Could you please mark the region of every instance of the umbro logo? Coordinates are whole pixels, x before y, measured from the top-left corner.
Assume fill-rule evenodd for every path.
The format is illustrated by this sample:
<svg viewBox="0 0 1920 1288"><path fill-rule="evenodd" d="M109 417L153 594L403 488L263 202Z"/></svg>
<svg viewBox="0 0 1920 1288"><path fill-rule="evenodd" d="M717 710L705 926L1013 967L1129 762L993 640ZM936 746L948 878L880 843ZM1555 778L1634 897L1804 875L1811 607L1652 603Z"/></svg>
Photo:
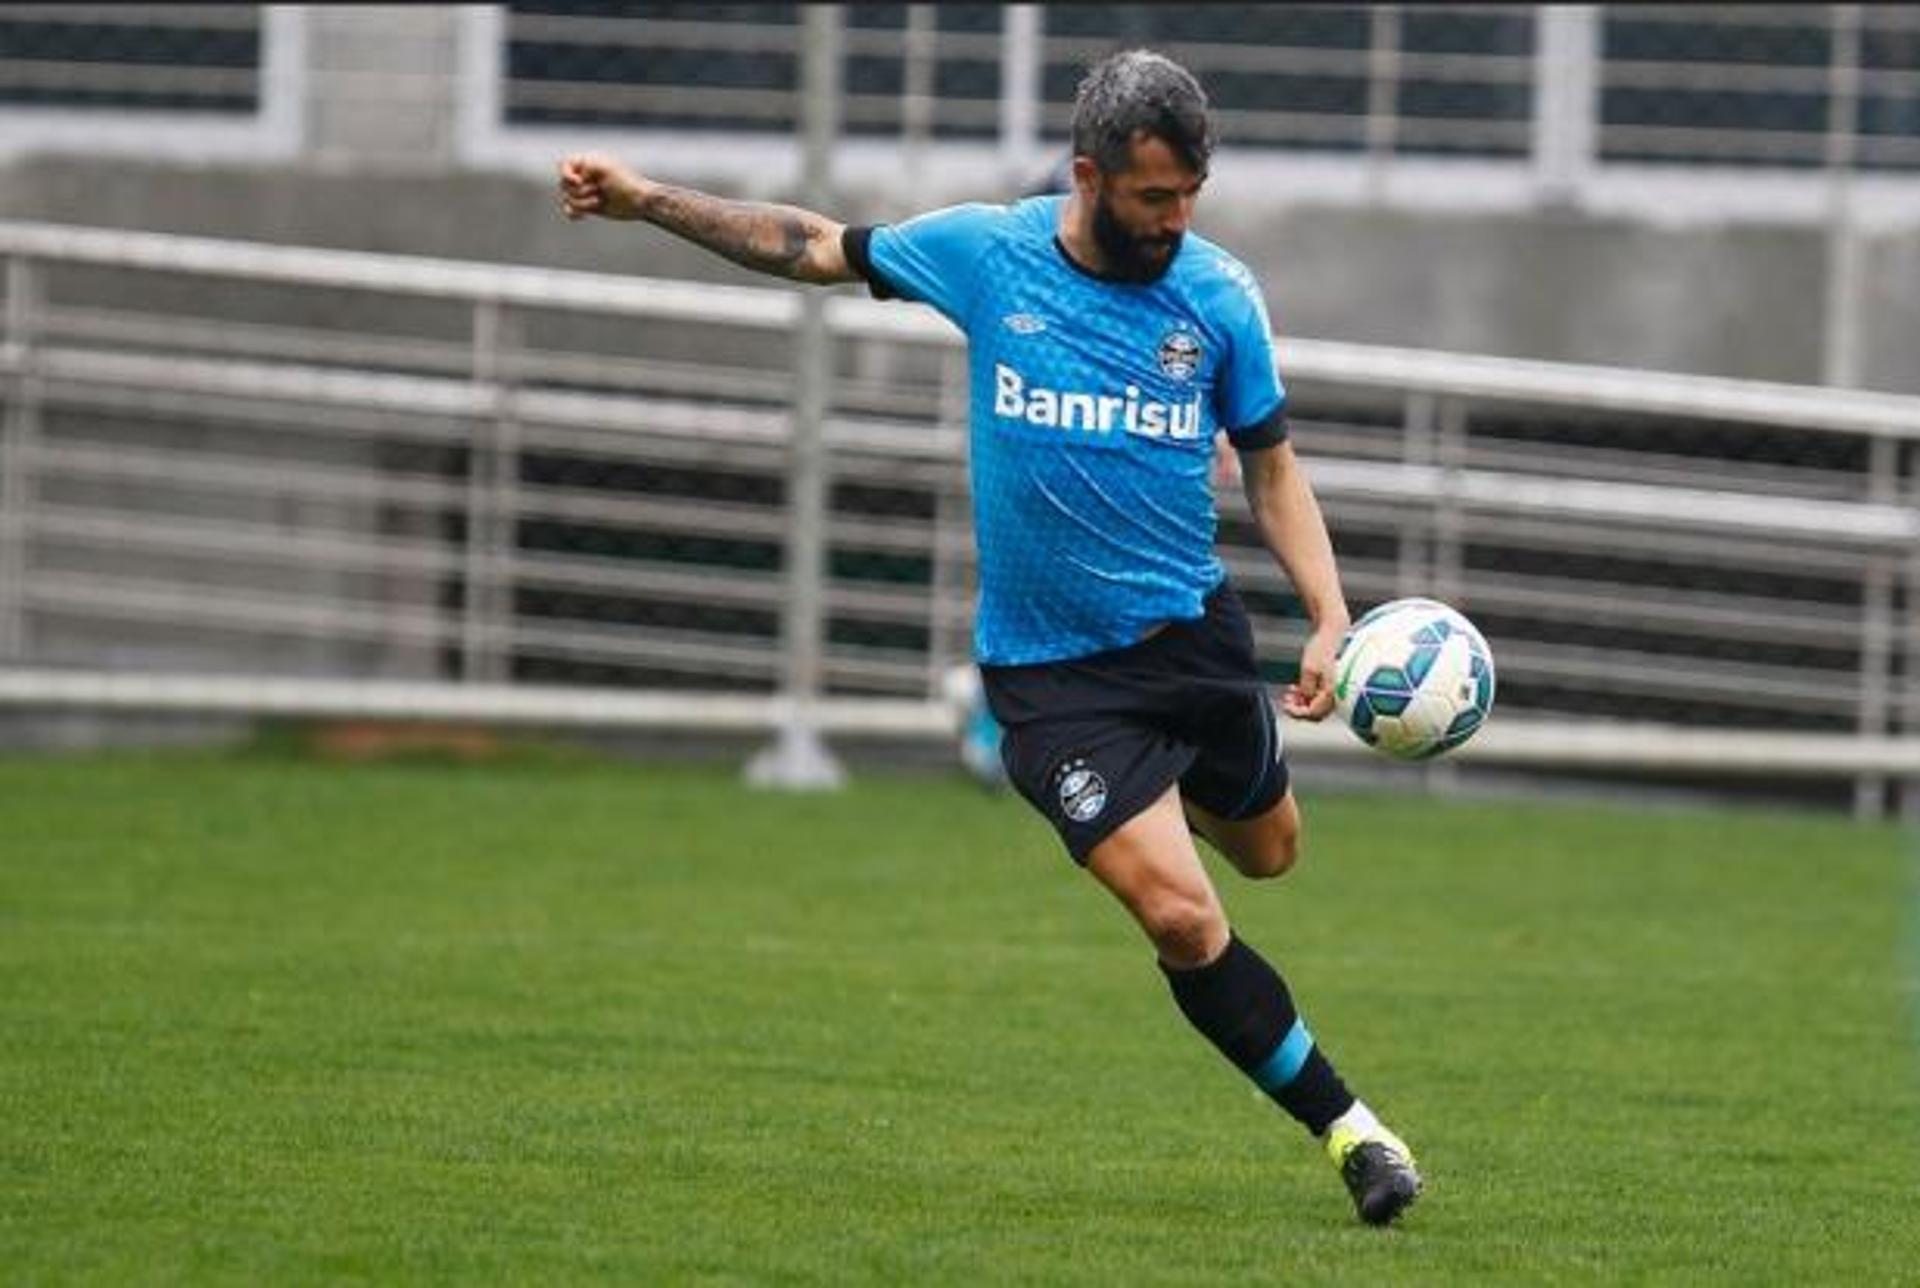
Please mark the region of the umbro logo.
<svg viewBox="0 0 1920 1288"><path fill-rule="evenodd" d="M1044 331L1047 325L1045 319L1030 313L1020 312L1007 315L1003 318L1003 324L1011 331L1019 335L1031 335Z"/></svg>

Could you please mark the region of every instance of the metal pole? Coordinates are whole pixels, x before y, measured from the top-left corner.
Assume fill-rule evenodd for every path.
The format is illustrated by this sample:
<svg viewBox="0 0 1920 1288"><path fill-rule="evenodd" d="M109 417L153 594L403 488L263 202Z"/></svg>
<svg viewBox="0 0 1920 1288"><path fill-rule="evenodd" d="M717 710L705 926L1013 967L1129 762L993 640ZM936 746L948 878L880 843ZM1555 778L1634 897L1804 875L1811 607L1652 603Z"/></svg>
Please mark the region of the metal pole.
<svg viewBox="0 0 1920 1288"><path fill-rule="evenodd" d="M1597 112L1598 14L1594 5L1547 5L1536 8L1538 33L1534 63L1532 154L1537 199L1544 204L1577 205L1585 189L1594 159Z"/></svg>
<svg viewBox="0 0 1920 1288"><path fill-rule="evenodd" d="M972 601L965 566L971 534L970 495L968 489L968 464L964 450L952 473L943 473L935 486L935 512L932 539L933 564L929 609L929 694L938 695L948 670L971 659L970 641L962 624L971 619L961 608ZM942 428L956 428L965 433L967 394L967 367L964 351L950 350L943 356L938 421Z"/></svg>
<svg viewBox="0 0 1920 1288"><path fill-rule="evenodd" d="M1433 556L1433 596L1456 606L1464 592L1464 537L1466 521L1461 498L1465 494L1461 479L1465 468L1468 432L1468 407L1460 398L1447 398L1440 403L1435 442L1436 462L1442 472L1435 521Z"/></svg>
<svg viewBox="0 0 1920 1288"><path fill-rule="evenodd" d="M1433 517L1421 518L1409 506L1407 516L1399 523L1396 571L1396 593L1399 598L1430 594L1432 555L1439 525ZM1436 461L1437 398L1429 391L1414 391L1407 394L1402 432L1402 460L1406 465L1416 468L1431 466Z"/></svg>
<svg viewBox="0 0 1920 1288"><path fill-rule="evenodd" d="M1369 199L1377 203L1385 199L1387 178L1396 142L1398 84L1400 69L1400 16L1398 5L1376 4L1370 10L1367 114L1364 123Z"/></svg>
<svg viewBox="0 0 1920 1288"><path fill-rule="evenodd" d="M520 335L519 316L502 306L496 319L493 356L497 402L492 423L491 466L487 504L490 526L485 547L487 600L486 677L493 682L506 682L511 678L514 617L514 580L517 557L520 486L521 429L517 415L515 353Z"/></svg>
<svg viewBox="0 0 1920 1288"><path fill-rule="evenodd" d="M1036 4L1012 4L1004 8L1001 67L1001 164L1009 182L1020 186L1031 181L1040 155L1041 123L1041 67L1043 36L1043 7Z"/></svg>
<svg viewBox="0 0 1920 1288"><path fill-rule="evenodd" d="M1458 398L1446 398L1439 403L1434 443L1440 475L1433 539L1432 597L1461 608L1464 591L1464 554L1466 518L1461 500L1463 493L1461 479L1466 463L1469 412L1466 403ZM1459 767L1453 760L1436 760L1427 763L1425 777L1428 792L1444 796L1459 792Z"/></svg>
<svg viewBox="0 0 1920 1288"><path fill-rule="evenodd" d="M1829 105L1825 157L1828 182L1825 313L1822 360L1822 383L1850 388L1860 383L1860 300L1863 270L1861 242L1855 224L1852 195L1860 76L1861 17L1859 5L1834 5L1831 10L1831 48L1828 84Z"/></svg>
<svg viewBox="0 0 1920 1288"><path fill-rule="evenodd" d="M899 194L902 204L923 191L934 106L934 73L937 57L937 13L933 4L908 4L903 41L903 68L901 110L904 190Z"/></svg>
<svg viewBox="0 0 1920 1288"><path fill-rule="evenodd" d="M775 744L755 756L747 765L747 780L755 785L808 791L839 786L845 775L819 737L813 707L821 693L823 668L825 538L828 463L822 439L833 363L823 291L802 286L800 325L795 348L795 403L789 454L786 592L782 623L783 687L788 708ZM832 154L838 132L843 17L839 5L819 5L804 8L802 79L803 135L801 205L818 211L832 204Z"/></svg>
<svg viewBox="0 0 1920 1288"><path fill-rule="evenodd" d="M1911 734L1920 728L1920 549L1915 549L1906 556L1904 574L1906 588L1904 658L1904 697L1899 733ZM1920 825L1920 777L1908 776L1901 785L1898 805L1899 817L1910 826Z"/></svg>
<svg viewBox="0 0 1920 1288"><path fill-rule="evenodd" d="M1876 556L1867 563L1863 587L1859 689L1857 704L1856 730L1862 739L1884 735L1888 731L1888 705L1892 698L1891 667L1893 648L1892 606L1895 571L1893 558ZM1854 817L1868 821L1881 816L1885 799L1885 778L1871 773L1858 775L1854 784Z"/></svg>
<svg viewBox="0 0 1920 1288"><path fill-rule="evenodd" d="M505 679L509 554L513 540L513 517L506 508L512 497L506 477L518 471L515 448L516 430L511 426L504 350L507 345L507 316L498 299L482 299L474 304L472 379L492 396L493 414L475 426L467 451L467 548L462 558L467 594L461 615L461 677L469 683L490 683Z"/></svg>
<svg viewBox="0 0 1920 1288"><path fill-rule="evenodd" d="M1897 576L1896 557L1876 554L1867 561L1863 576L1856 731L1863 739L1890 733L1889 707L1893 699L1893 663L1894 643L1893 594ZM1881 504L1894 504L1899 492L1898 465L1900 442L1889 435L1874 438L1870 448L1869 501ZM1886 781L1882 775L1863 774L1855 779L1854 817L1865 820L1881 817L1885 799Z"/></svg>
<svg viewBox="0 0 1920 1288"><path fill-rule="evenodd" d="M261 29L260 118L271 157L296 159L303 153L309 128L311 47L308 38L310 5L301 4L269 4L262 7ZM496 51L501 47L497 38L488 48ZM471 6L476 10L492 10L492 6Z"/></svg>
<svg viewBox="0 0 1920 1288"><path fill-rule="evenodd" d="M0 351L0 368L4 368L6 397L3 418L0 422L0 658L21 663L27 660L26 593L35 447L39 439L41 390L33 355L40 278L33 264L22 256L7 260L4 346Z"/></svg>

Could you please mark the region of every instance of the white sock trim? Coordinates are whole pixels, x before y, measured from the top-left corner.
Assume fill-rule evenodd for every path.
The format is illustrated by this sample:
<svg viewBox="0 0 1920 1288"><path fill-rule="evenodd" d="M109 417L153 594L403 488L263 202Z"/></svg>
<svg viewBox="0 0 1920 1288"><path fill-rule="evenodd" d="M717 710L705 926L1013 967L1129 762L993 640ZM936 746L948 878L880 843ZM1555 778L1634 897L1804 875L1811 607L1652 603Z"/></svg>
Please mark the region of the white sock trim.
<svg viewBox="0 0 1920 1288"><path fill-rule="evenodd" d="M1356 1099L1353 1105L1330 1125L1330 1133L1335 1129L1346 1129L1364 1138L1374 1136L1384 1130L1383 1126L1368 1106L1362 1101Z"/></svg>

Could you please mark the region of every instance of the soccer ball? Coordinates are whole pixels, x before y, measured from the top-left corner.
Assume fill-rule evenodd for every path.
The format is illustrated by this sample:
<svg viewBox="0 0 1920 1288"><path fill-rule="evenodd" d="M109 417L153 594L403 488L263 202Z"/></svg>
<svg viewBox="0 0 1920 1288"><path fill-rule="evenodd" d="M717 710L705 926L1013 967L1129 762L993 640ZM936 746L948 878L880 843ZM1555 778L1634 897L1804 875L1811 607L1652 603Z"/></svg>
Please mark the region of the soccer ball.
<svg viewBox="0 0 1920 1288"><path fill-rule="evenodd" d="M1433 599L1410 598L1386 602L1363 615L1348 631L1335 658L1335 708L1356 736L1373 748L1397 759L1429 759L1463 744L1481 727L1493 707L1496 683L1493 656L1480 632L1458 611Z"/></svg>

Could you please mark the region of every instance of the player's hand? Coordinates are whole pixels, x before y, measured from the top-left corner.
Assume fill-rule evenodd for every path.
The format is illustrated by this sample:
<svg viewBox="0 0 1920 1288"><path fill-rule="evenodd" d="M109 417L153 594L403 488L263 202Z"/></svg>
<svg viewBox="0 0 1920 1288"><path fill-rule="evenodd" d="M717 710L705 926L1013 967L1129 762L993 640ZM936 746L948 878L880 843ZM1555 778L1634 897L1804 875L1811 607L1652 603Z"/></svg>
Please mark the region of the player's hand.
<svg viewBox="0 0 1920 1288"><path fill-rule="evenodd" d="M610 157L600 154L576 154L566 158L559 165L560 206L567 218L577 221L591 215L616 220L640 219L645 198L652 184L642 176Z"/></svg>
<svg viewBox="0 0 1920 1288"><path fill-rule="evenodd" d="M1345 628L1327 625L1316 627L1303 648L1298 679L1283 690L1281 696L1281 709L1291 718L1317 722L1323 719L1332 711L1334 703L1334 659Z"/></svg>

